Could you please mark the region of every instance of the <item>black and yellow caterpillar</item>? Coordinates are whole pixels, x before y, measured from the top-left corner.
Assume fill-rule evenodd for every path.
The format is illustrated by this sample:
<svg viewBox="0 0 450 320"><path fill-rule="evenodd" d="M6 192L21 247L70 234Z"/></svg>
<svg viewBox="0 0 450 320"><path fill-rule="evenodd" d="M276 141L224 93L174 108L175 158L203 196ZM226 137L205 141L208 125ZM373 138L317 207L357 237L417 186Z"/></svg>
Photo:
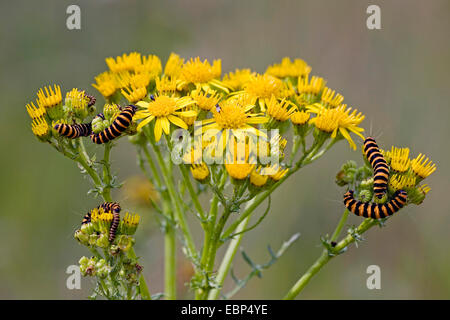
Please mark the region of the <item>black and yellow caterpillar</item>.
<svg viewBox="0 0 450 320"><path fill-rule="evenodd" d="M96 134L92 133L90 137L93 142L97 144L103 144L108 142L116 138L122 134L130 125L133 117L137 109L137 107L133 105L129 105L122 110L117 117L109 127L100 132Z"/></svg>
<svg viewBox="0 0 450 320"><path fill-rule="evenodd" d="M379 219L387 217L392 215L399 210L406 204L407 200L407 194L405 191L401 190L396 191L392 199L384 204L370 203L366 203L354 199L354 193L351 189L344 194L344 203L348 210L356 215L361 216L368 218Z"/></svg>
<svg viewBox="0 0 450 320"><path fill-rule="evenodd" d="M116 202L105 202L98 207L99 209L101 208L106 212L111 212L113 215L113 219L110 227L109 234L109 239L108 237L109 242L113 242L115 238L118 226L119 226L120 220L120 213L121 209L120 205Z"/></svg>
<svg viewBox="0 0 450 320"><path fill-rule="evenodd" d="M364 148L363 146L364 153L372 168L374 172L374 192L376 197L380 199L383 197L387 189L387 185L389 177L389 167L380 150L374 139L370 137L367 137L364 142Z"/></svg>
<svg viewBox="0 0 450 320"><path fill-rule="evenodd" d="M92 127L91 123L86 123L82 124L71 124L73 125L65 124L57 124L53 127L59 134L68 138L73 139L84 136L89 136L92 132Z"/></svg>

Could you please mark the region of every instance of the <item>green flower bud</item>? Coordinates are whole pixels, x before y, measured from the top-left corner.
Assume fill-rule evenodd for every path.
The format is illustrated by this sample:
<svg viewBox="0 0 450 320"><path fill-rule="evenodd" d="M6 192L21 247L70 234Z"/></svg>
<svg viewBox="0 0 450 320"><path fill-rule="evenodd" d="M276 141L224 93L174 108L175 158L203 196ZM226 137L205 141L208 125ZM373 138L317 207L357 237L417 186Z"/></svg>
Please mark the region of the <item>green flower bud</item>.
<svg viewBox="0 0 450 320"><path fill-rule="evenodd" d="M90 235L95 231L94 228L93 224L89 222L90 223L86 223L82 224L80 229L82 233L87 234L85 235Z"/></svg>
<svg viewBox="0 0 450 320"><path fill-rule="evenodd" d="M370 202L373 196L373 192L369 191L371 190L361 190L359 194L359 200L365 203Z"/></svg>
<svg viewBox="0 0 450 320"><path fill-rule="evenodd" d="M418 187L411 189L407 191L408 200L409 202L417 205L421 204L424 200L426 196L427 191L421 186L418 186Z"/></svg>
<svg viewBox="0 0 450 320"><path fill-rule="evenodd" d="M108 239L108 235L104 233L102 233L98 238L96 242L96 245L101 248L107 248L109 245L110 244Z"/></svg>
<svg viewBox="0 0 450 320"><path fill-rule="evenodd" d="M111 119L113 118L115 114L120 113L120 110L118 105L116 104L105 104L104 108L103 109L103 114L104 114L106 119Z"/></svg>
<svg viewBox="0 0 450 320"><path fill-rule="evenodd" d="M97 116L92 121L92 130L94 133L98 133L104 130L107 126L105 126L104 121L102 118Z"/></svg>
<svg viewBox="0 0 450 320"><path fill-rule="evenodd" d="M89 245L91 246L95 246L98 238L98 235L94 234L91 234L89 237Z"/></svg>
<svg viewBox="0 0 450 320"><path fill-rule="evenodd" d="M88 246L89 244L89 235L88 235L84 233L80 230L77 230L74 235L75 239L76 239L82 244Z"/></svg>
<svg viewBox="0 0 450 320"><path fill-rule="evenodd" d="M88 264L89 260L86 256L84 256L80 258L79 263L80 265L85 266Z"/></svg>
<svg viewBox="0 0 450 320"><path fill-rule="evenodd" d="M133 246L134 242L132 237L125 235L120 235L118 239L118 244L117 244L120 250L121 250L124 252L126 252Z"/></svg>

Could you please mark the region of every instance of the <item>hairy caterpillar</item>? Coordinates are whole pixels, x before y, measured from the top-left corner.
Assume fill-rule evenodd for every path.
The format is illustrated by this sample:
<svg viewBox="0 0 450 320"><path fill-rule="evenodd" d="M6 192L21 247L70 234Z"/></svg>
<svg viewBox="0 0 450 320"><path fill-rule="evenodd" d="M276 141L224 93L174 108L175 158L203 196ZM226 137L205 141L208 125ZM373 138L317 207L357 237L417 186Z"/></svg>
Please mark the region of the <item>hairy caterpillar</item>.
<svg viewBox="0 0 450 320"><path fill-rule="evenodd" d="M378 146L373 138L367 137L364 142L364 153L372 167L374 172L374 193L377 198L381 199L386 192L389 175L389 168L383 156L380 151Z"/></svg>
<svg viewBox="0 0 450 320"><path fill-rule="evenodd" d="M380 219L392 215L403 207L406 203L407 199L407 195L405 191L401 190L396 191L394 195L393 199L383 204L371 203L365 203L354 199L354 193L351 189L344 194L344 203L348 210L356 215L361 216L368 218Z"/></svg>
<svg viewBox="0 0 450 320"><path fill-rule="evenodd" d="M59 134L68 138L73 139L83 136L89 136L92 132L92 128L91 123L87 123L83 124L75 124L71 125L67 124L57 124L53 127Z"/></svg>
<svg viewBox="0 0 450 320"><path fill-rule="evenodd" d="M122 134L130 125L132 121L133 116L138 108L133 105L129 105L123 109L117 117L109 127L100 132L96 134L92 133L90 136L92 141L97 144L101 144L106 143L116 138Z"/></svg>

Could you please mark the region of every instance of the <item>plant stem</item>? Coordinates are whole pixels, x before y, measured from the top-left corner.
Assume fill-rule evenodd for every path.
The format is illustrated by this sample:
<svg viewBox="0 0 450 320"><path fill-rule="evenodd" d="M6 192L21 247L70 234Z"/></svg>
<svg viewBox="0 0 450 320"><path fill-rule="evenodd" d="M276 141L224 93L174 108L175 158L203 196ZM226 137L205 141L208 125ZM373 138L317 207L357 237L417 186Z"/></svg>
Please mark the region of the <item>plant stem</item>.
<svg viewBox="0 0 450 320"><path fill-rule="evenodd" d="M243 237L236 237L231 240L229 245L223 258L216 277L216 282L218 286L223 287L224 282L227 275L231 266L232 261L237 251ZM236 232L240 232L244 230L250 220L250 216L249 216L241 222L236 229ZM218 298L221 289L212 289L208 296L208 300L214 300Z"/></svg>
<svg viewBox="0 0 450 320"><path fill-rule="evenodd" d="M331 252L326 249L324 249L319 257L307 271L307 272L300 277L300 278L289 291L283 300L291 300L295 298L304 288L309 282L313 276L317 273L334 257L342 253L345 248L350 244L356 241L355 237L351 234L349 234L335 246ZM355 232L357 235L361 235L373 226L379 223L375 220L371 219L365 219L358 227ZM348 211L345 210L341 219L340 220L332 238L338 236L343 226L348 215Z"/></svg>
<svg viewBox="0 0 450 320"><path fill-rule="evenodd" d="M190 180L189 174L184 164L182 164L178 166L180 170L184 179L185 185L186 185L191 197L195 207L198 212L203 220L207 219L206 218L206 215L200 203L196 192Z"/></svg>
<svg viewBox="0 0 450 320"><path fill-rule="evenodd" d="M168 224L166 227L164 240L165 238L165 292L167 300L176 300L176 238L175 231L174 227Z"/></svg>

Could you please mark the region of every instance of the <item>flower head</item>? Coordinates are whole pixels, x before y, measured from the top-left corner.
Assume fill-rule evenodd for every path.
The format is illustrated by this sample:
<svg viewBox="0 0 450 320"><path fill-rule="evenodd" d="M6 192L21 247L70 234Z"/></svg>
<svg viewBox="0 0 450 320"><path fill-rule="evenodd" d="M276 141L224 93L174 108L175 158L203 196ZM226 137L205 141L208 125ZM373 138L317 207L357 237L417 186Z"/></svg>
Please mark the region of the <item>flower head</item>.
<svg viewBox="0 0 450 320"><path fill-rule="evenodd" d="M50 86L39 89L38 94L37 92L38 100L38 104L42 107L48 109L54 107L62 103L62 98L61 89L59 85L54 85L54 89Z"/></svg>
<svg viewBox="0 0 450 320"><path fill-rule="evenodd" d="M137 103L137 106L144 108L144 110L138 110L134 118L137 119L143 119L138 125L137 130L139 131L146 125L156 118L154 130L155 140L159 142L163 131L167 136L170 132L170 123L187 130L187 124L178 116L195 116L196 112L192 110L188 111L178 111L181 109L194 103L196 103L189 97L185 97L179 98L162 95L154 97L154 100L150 102L141 101Z"/></svg>
<svg viewBox="0 0 450 320"><path fill-rule="evenodd" d="M394 192L399 190L403 190L407 189L414 188L416 184L416 177L413 175L405 175L393 174L389 179L389 185L390 187Z"/></svg>
<svg viewBox="0 0 450 320"><path fill-rule="evenodd" d="M310 113L303 111L296 111L290 115L291 122L295 125L303 125L307 123L310 118Z"/></svg>
<svg viewBox="0 0 450 320"><path fill-rule="evenodd" d="M262 168L260 165L258 168L254 168L250 175L250 183L255 186L257 187L261 187L267 183L269 177L268 175L264 175L261 173L262 169Z"/></svg>
<svg viewBox="0 0 450 320"><path fill-rule="evenodd" d="M305 77L310 73L311 69L304 60L300 59L296 59L292 62L288 56L282 59L281 63L272 65L267 68L266 74L268 74L279 78L294 77Z"/></svg>
<svg viewBox="0 0 450 320"><path fill-rule="evenodd" d="M326 107L335 108L341 105L344 99L344 97L340 94L335 92L335 90L331 90L330 88L326 87L323 90L321 98L321 104Z"/></svg>
<svg viewBox="0 0 450 320"><path fill-rule="evenodd" d="M256 74L249 69L237 69L233 72L230 72L224 76L222 81L224 85L234 90L235 91L242 90L246 84L252 80Z"/></svg>
<svg viewBox="0 0 450 320"><path fill-rule="evenodd" d="M147 75L150 79L153 79L157 77L161 74L162 70L162 66L161 61L158 56L154 55L150 55L148 56L143 56L142 59L142 63L139 63L134 66L134 70L137 74L138 73Z"/></svg>
<svg viewBox="0 0 450 320"><path fill-rule="evenodd" d="M276 164L273 165L269 167L267 167L262 170L262 174L270 176L274 181L278 181L282 179L287 173L290 170L287 168L283 169L280 165Z"/></svg>
<svg viewBox="0 0 450 320"><path fill-rule="evenodd" d="M293 113L297 110L297 107L291 102L284 99L282 101L278 101L273 95L266 106L267 110L267 114L272 118L278 121L284 121L288 120Z"/></svg>
<svg viewBox="0 0 450 320"><path fill-rule="evenodd" d="M193 177L197 180L201 182L205 180L209 175L210 173L207 165L203 162L200 164L193 164L190 169Z"/></svg>
<svg viewBox="0 0 450 320"><path fill-rule="evenodd" d="M216 78L220 77L221 71L221 60L214 60L212 66L207 60L201 61L199 57L194 58L196 59L191 59L182 66L181 70L180 79L188 83L201 84L207 83L212 80Z"/></svg>
<svg viewBox="0 0 450 320"><path fill-rule="evenodd" d="M172 94L176 92L177 90L177 80L173 77L171 78L165 75L166 76L164 76L160 78L156 78L156 89L160 94L165 95Z"/></svg>
<svg viewBox="0 0 450 320"><path fill-rule="evenodd" d="M211 90L204 91L199 89L198 89L191 91L191 96L198 106L203 110L207 111L211 111L219 102L221 98L221 97L217 91Z"/></svg>
<svg viewBox="0 0 450 320"><path fill-rule="evenodd" d="M96 83L91 85L95 88L101 93L103 97L108 98L112 96L116 91L118 87L116 77L111 73L107 71L102 73L95 77L95 79Z"/></svg>
<svg viewBox="0 0 450 320"><path fill-rule="evenodd" d="M44 107L38 104L37 108L32 101L29 105L28 103L26 106L27 111L29 115L32 119L36 119L42 117L44 114L45 116L46 111Z"/></svg>
<svg viewBox="0 0 450 320"><path fill-rule="evenodd" d="M327 109L319 104L311 105L311 112L317 112L317 116L311 119L310 123L314 124L319 130L327 133L331 133L331 138L335 138L339 132L348 142L351 147L356 151L356 146L351 137L349 131L364 139L363 135L360 133L364 131L364 129L357 126L364 120L365 116L361 113L357 113L356 109L350 113L351 109L344 105L338 107L333 109Z"/></svg>
<svg viewBox="0 0 450 320"><path fill-rule="evenodd" d="M251 96L260 99L270 99L273 95L277 98L280 97L281 93L283 89L283 84L281 80L268 74L262 75L257 75L253 77L251 81L247 82L244 86L244 91Z"/></svg>
<svg viewBox="0 0 450 320"><path fill-rule="evenodd" d="M170 77L176 77L180 74L184 61L185 60L178 55L174 53L171 53L165 66L164 71L164 75Z"/></svg>
<svg viewBox="0 0 450 320"><path fill-rule="evenodd" d="M405 172L409 169L410 165L409 152L409 148L398 148L393 146L390 152L389 151L390 164L391 168L399 172Z"/></svg>
<svg viewBox="0 0 450 320"><path fill-rule="evenodd" d="M141 54L136 52L132 52L128 54L125 54L125 53L121 56L119 56L115 59L111 57L105 59L106 63L111 71L116 73L124 71L134 71L137 67L141 65Z"/></svg>
<svg viewBox="0 0 450 320"><path fill-rule="evenodd" d="M432 161L427 158L426 159L424 154L419 154L416 158L411 161L411 167L414 173L421 178L425 178L432 174L436 169L436 165L432 163Z"/></svg>
<svg viewBox="0 0 450 320"><path fill-rule="evenodd" d="M120 234L130 235L134 234L139 224L140 220L140 216L137 214L132 214L128 212L126 212L122 220L121 221L119 226L119 230Z"/></svg>
<svg viewBox="0 0 450 320"><path fill-rule="evenodd" d="M43 116L33 119L32 124L32 130L35 136L39 138L41 140L46 140L50 133L50 129L46 121Z"/></svg>
<svg viewBox="0 0 450 320"><path fill-rule="evenodd" d="M136 87L132 84L130 87L122 89L121 92L124 97L131 103L133 104L141 100L147 96L147 91L146 87Z"/></svg>

